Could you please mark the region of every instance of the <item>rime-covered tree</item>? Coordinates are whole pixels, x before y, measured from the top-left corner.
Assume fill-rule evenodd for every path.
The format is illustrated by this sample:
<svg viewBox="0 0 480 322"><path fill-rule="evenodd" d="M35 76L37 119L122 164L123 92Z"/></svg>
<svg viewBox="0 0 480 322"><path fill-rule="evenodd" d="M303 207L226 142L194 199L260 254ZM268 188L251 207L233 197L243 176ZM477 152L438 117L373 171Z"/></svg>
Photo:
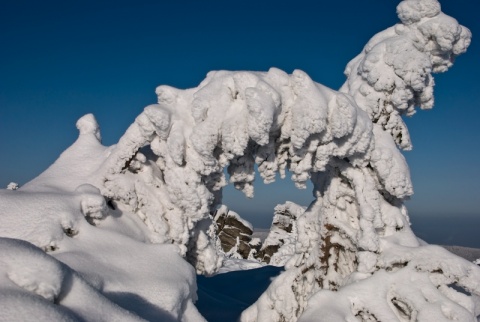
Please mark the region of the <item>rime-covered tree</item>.
<svg viewBox="0 0 480 322"><path fill-rule="evenodd" d="M309 179L313 181L315 199L297 223L298 237L295 254L286 266L286 271L276 279L259 300L242 315L242 321L305 321L321 319L326 321L355 320L373 321L448 320L474 321L479 313L480 271L476 266L437 247L422 244L410 230L407 210L402 202L413 193L408 167L399 149L411 149L411 140L401 115L413 115L416 107L429 110L433 105L433 73L446 71L470 43L470 31L442 12L437 0L403 0L397 7L400 23L375 35L360 54L349 63L345 72L347 80L338 92L314 82L304 72L297 70L290 75L273 67L267 72L211 72L197 88L181 90L166 86L157 87L158 103L145 108L111 152L100 171L102 192L122 209L139 215L152 231L151 242L178 244L182 253L196 268L199 273L213 274L222 262L211 240L209 213L221 202L221 189L229 181L248 196L253 196L254 167L255 163L265 183L273 181L277 172L283 177L289 168L296 186L302 188ZM469 295L456 291L451 284L464 288ZM229 179L223 172L228 169Z"/></svg>

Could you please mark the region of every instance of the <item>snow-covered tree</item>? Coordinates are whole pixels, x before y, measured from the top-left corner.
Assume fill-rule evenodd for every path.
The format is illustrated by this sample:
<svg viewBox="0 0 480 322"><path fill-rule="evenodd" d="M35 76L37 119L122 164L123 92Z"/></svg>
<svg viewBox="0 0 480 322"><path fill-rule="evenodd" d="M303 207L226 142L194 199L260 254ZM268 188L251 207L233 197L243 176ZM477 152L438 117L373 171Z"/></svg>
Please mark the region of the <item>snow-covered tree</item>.
<svg viewBox="0 0 480 322"><path fill-rule="evenodd" d="M433 73L446 71L457 56L467 49L471 38L470 31L442 12L437 0L403 0L397 7L400 23L374 36L359 55L348 64L346 71L347 81L338 92L315 82L299 69L290 74L274 68L266 72L211 72L197 88L181 90L166 86L157 87L158 103L146 107L116 145L110 148L100 147L98 125L91 114L79 120L80 140L89 140L89 147L97 145L96 171L89 172L88 183L99 188L106 201L90 186L79 186L76 193L96 195L81 209L94 225L114 210L133 215L141 219L149 231L147 243L177 244L180 254L196 267L197 273L212 274L220 267L222 260L212 239L212 221L209 215L221 203L222 188L229 182L252 198L255 164L265 183L273 182L277 171L284 177L288 168L296 187L303 188L309 179L313 182L315 200L297 220L296 227L298 235L294 255L286 265L286 269L253 306L244 312L242 321L305 321L321 319L325 321L354 320L374 321L449 320L474 321L480 312L477 299L480 294L480 269L438 247L422 244L410 230L407 210L402 202L413 193L408 167L399 149L411 149L411 141L402 115L413 115L416 106L427 110L433 106ZM464 288L468 294L459 293L451 284Z"/></svg>
<svg viewBox="0 0 480 322"><path fill-rule="evenodd" d="M470 31L440 11L440 4L435 0L405 0L396 7L400 23L374 36L359 55L349 63L345 72L348 79L339 91L369 116L372 125L363 133L369 133L371 141L365 154L338 155L337 149L343 148L346 140L329 142L316 148L316 160L320 151L329 156L322 168L313 169L312 180L315 186L316 199L298 222L299 237L295 257L287 263L286 272L274 281L258 302L243 314L242 321L294 321L308 308L301 321L353 321L411 321L415 320L436 321L452 320L475 321L479 313L480 271L466 261L435 246L422 245L410 229L408 216L403 201L413 193L407 165L397 148L410 149L411 144L407 128L400 116L414 114L416 106L424 109L433 107L433 72L444 72L451 66L456 56L464 52L470 43ZM467 291L468 296L452 288L453 283ZM341 119L345 122L352 118L345 117L346 112Z"/></svg>
<svg viewBox="0 0 480 322"><path fill-rule="evenodd" d="M10 182L7 186L6 189L11 190L16 190L20 187L19 186L18 184L14 182Z"/></svg>

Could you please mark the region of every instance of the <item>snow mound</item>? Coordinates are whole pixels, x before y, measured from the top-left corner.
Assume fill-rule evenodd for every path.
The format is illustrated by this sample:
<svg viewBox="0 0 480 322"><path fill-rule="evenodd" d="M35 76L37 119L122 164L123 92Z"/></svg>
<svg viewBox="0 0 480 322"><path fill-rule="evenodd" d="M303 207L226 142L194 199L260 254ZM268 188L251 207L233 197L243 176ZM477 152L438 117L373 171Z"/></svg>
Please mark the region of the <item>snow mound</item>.
<svg viewBox="0 0 480 322"><path fill-rule="evenodd" d="M27 242L15 239L0 238L0 286L0 295L2 311L0 317L1 321L25 321L29 320L56 321L78 321L87 320L106 321L110 320L137 321L142 321L142 319L117 305L104 296L80 275L66 265L46 254L38 248Z"/></svg>
<svg viewBox="0 0 480 322"><path fill-rule="evenodd" d="M161 319L165 321L204 321L193 304L196 299L196 284L195 271L182 257L178 246L172 245L150 244L151 231L137 215L119 210L101 194L100 189L87 182L96 182L95 177L99 164L106 159L105 148L100 146L94 132L82 133L76 143L64 152L54 164L41 175L16 191L0 190L0 266L2 278L0 282L0 295L3 299L1 321L24 319L105 321L116 320L135 321ZM3 308L4 303L10 303L14 309ZM83 183L73 188L79 182Z"/></svg>
<svg viewBox="0 0 480 322"><path fill-rule="evenodd" d="M310 299L307 309L298 321L317 321L320 313L323 321L345 321L353 320L395 321L420 320L429 321L474 321L473 317L479 316L480 312L476 299L458 291L454 286L460 287L477 294L480 288L480 270L472 264L466 265L464 259L451 255L441 247L428 245L411 249L397 246L385 251L377 263L380 269L375 275L357 275L355 283L351 283L337 292L323 290L317 293ZM359 296L359 294L368 294L368 296ZM444 262L448 256L449 263ZM410 281L404 284L400 281Z"/></svg>

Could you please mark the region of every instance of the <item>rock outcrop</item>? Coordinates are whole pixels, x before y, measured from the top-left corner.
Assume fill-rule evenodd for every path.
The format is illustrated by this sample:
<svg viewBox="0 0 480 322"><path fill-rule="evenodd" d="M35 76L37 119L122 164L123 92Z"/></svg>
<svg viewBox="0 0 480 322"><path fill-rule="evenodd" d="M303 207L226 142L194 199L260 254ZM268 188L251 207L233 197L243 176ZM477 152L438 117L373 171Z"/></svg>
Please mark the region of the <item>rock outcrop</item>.
<svg viewBox="0 0 480 322"><path fill-rule="evenodd" d="M253 228L251 224L234 211L230 210L224 205L219 206L216 211L212 216L216 226L216 234L218 238L218 249L228 257L248 259L257 261L276 266L284 266L287 261L295 252L295 244L297 240L297 227L296 220L305 210L305 208L292 202L288 201L284 204L280 204L275 207L271 228L266 238L263 243L260 238L253 237Z"/></svg>
<svg viewBox="0 0 480 322"><path fill-rule="evenodd" d="M244 258L245 259L249 258L251 252L255 249L254 253L258 251L261 245L256 237L252 239L253 228L251 224L239 216L236 212L229 210L227 206L221 204L217 209L213 216L217 226L217 230L216 233L220 241L221 249L228 257Z"/></svg>

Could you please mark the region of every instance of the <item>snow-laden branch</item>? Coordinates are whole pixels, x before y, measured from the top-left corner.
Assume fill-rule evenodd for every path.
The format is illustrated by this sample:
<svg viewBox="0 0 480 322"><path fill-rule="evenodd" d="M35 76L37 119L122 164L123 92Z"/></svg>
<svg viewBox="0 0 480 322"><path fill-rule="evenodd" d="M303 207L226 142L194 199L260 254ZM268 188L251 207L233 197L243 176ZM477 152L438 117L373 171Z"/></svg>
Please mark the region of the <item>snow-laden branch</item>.
<svg viewBox="0 0 480 322"><path fill-rule="evenodd" d="M348 79L340 91L352 95L359 106L368 113L373 122L382 126L386 131L390 133L400 148L408 150L412 147L408 130L402 119L402 115L414 115L416 106L422 109L431 109L434 103L433 92L434 81L432 73L444 72L451 67L456 57L465 52L470 43L471 34L468 29L458 24L455 19L442 13L438 0L407 0L401 2L396 9L401 22L394 26L375 35L367 44L361 53L348 64L345 73Z"/></svg>
<svg viewBox="0 0 480 322"><path fill-rule="evenodd" d="M248 196L253 196L254 167L256 163L265 182L272 182L277 171L283 174L288 167L293 174L292 178L297 186L303 188L313 173L324 171L331 160L346 160L354 166L366 166L373 150L373 139L372 124L367 115L346 95L327 88L314 82L304 72L296 70L291 76L273 67L269 72L211 72L197 89L179 90L164 85L157 88L158 104L148 106L130 127L113 150L104 166L104 194L127 205L153 227L160 241L169 240L183 246L185 254L191 250L198 254L212 248L205 243L200 246L192 243L191 235L197 222L206 219L208 215L221 200L221 188L227 184L223 168L228 168L231 182ZM402 175L401 187L392 187L403 192L402 197L412 191L408 174L401 169L395 173ZM401 162L389 164L392 171L382 171L382 182L391 182L391 173ZM140 149L147 145L151 148L146 152ZM213 273L215 264L207 271ZM148 153L154 155L147 157L142 153ZM380 160L378 170L383 169ZM124 180L127 175L133 179Z"/></svg>

